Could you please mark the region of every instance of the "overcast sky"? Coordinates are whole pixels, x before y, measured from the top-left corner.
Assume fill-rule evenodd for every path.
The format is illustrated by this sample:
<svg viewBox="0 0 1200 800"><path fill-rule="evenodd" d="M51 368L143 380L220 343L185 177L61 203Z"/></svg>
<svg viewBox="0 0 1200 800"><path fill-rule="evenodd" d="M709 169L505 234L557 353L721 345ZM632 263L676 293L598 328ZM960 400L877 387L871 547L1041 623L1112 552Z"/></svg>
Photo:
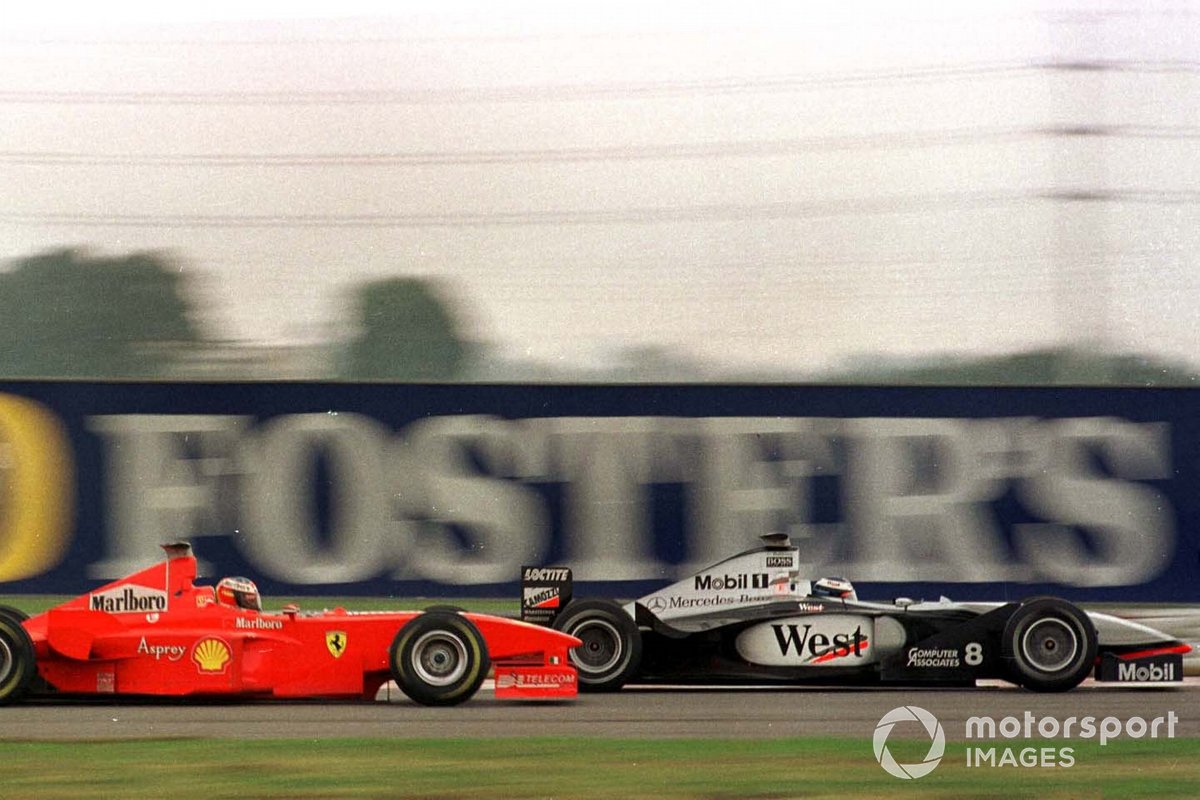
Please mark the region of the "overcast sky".
<svg viewBox="0 0 1200 800"><path fill-rule="evenodd" d="M346 290L364 278L419 274L446 280L480 337L512 356L562 364L593 364L623 346L663 346L725 368L816 370L862 354L990 353L1081 341L1200 362L1200 157L1200 8L1186 3L1086 3L1062 1L1013 3L655 4L426 3L190 4L184 9L42 3L0 27L0 180L0 260L77 244L111 255L151 248L175 253L210 313L213 334L256 343L310 342L341 334ZM1051 69L1084 61L1104 69Z"/></svg>

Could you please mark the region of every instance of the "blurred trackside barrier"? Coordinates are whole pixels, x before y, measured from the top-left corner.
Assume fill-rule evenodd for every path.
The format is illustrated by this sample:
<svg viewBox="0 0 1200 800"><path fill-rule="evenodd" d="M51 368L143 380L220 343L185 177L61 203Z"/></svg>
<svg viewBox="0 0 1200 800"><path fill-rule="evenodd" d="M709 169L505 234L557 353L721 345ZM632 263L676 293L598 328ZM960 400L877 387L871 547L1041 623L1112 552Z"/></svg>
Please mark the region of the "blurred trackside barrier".
<svg viewBox="0 0 1200 800"><path fill-rule="evenodd" d="M1030 389L768 386L572 386L259 383L107 383L27 382L0 385L0 593L75 593L155 559L160 541L192 539L209 575L242 573L276 595L502 596L514 593L521 564L570 563L583 590L629 596L744 548L761 532L786 531L803 547L805 572L852 577L863 596L937 596L1000 600L1045 592L1084 602L1200 604L1200 391L1188 389Z"/></svg>

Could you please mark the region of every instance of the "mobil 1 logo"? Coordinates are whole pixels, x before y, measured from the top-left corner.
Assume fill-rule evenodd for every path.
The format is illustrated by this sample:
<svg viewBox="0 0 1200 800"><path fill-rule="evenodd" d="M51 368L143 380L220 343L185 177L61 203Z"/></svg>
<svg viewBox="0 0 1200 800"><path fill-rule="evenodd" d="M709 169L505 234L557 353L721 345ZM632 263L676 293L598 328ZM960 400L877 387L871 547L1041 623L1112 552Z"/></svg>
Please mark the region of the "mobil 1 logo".
<svg viewBox="0 0 1200 800"><path fill-rule="evenodd" d="M1167 653L1139 658L1123 659L1106 652L1097 668L1097 677L1099 681L1153 683L1167 683L1183 681L1182 655L1177 653Z"/></svg>
<svg viewBox="0 0 1200 800"><path fill-rule="evenodd" d="M770 576L766 573L740 574L721 574L715 575L706 573L694 577L694 591L744 591L754 589L767 589Z"/></svg>

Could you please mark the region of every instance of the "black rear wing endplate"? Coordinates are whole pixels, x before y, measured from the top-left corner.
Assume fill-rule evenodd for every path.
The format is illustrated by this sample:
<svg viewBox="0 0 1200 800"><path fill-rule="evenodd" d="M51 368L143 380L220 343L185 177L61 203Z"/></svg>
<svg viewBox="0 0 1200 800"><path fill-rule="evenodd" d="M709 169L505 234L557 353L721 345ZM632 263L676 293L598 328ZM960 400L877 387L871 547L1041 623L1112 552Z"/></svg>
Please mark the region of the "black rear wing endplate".
<svg viewBox="0 0 1200 800"><path fill-rule="evenodd" d="M572 573L569 567L538 567L522 566L521 571L521 617L523 621L548 627L553 625L554 620L572 599Z"/></svg>

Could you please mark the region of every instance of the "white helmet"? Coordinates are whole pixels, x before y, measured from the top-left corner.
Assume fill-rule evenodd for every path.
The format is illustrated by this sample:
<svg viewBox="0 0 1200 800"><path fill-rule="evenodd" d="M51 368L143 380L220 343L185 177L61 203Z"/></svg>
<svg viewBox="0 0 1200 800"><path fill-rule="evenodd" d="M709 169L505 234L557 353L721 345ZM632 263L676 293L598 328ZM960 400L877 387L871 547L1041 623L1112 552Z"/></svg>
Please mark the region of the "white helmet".
<svg viewBox="0 0 1200 800"><path fill-rule="evenodd" d="M851 600L856 599L856 594L851 582L843 578L835 577L826 577L813 582L812 595L817 596Z"/></svg>

